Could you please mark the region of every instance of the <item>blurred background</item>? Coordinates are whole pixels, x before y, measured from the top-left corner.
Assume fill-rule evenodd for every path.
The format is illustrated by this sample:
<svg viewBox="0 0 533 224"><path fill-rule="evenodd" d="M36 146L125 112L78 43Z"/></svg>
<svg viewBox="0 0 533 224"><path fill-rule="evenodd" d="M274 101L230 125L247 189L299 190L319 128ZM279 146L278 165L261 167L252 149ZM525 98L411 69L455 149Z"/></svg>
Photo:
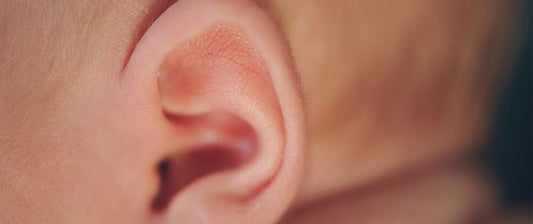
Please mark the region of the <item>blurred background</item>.
<svg viewBox="0 0 533 224"><path fill-rule="evenodd" d="M533 189L532 182L533 177L532 174L533 143L532 139L533 113L532 107L533 101L532 93L533 91L532 86L533 82L532 75L532 36L531 32L532 28L531 16L532 6L531 1L526 1L525 5L524 22L522 26L523 30L523 44L520 49L519 56L513 70L513 75L507 84L504 90L497 108L497 112L488 143L489 150L487 162L500 186L502 197L501 199L504 206L509 209L527 209L531 212L532 204L532 193Z"/></svg>

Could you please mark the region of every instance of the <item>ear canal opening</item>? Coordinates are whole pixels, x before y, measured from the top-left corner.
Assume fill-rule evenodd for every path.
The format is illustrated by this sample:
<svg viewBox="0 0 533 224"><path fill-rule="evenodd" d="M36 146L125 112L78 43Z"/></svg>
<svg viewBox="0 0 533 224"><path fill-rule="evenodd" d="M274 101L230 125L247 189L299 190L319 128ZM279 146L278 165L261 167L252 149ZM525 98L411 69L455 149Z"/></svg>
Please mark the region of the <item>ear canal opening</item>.
<svg viewBox="0 0 533 224"><path fill-rule="evenodd" d="M160 180L159 189L152 202L152 209L156 212L165 210L168 206L172 199L179 195L180 192L197 180L212 174L235 169L244 165L251 160L255 153L256 141L255 133L248 124L236 117L218 114L216 115L204 115L192 118L190 117L184 121L175 121L173 122L192 123L209 126L226 126L225 131L233 133L234 137L233 141L226 142L222 141L220 142L200 143L195 147L164 158L157 164L157 170ZM239 144L234 142L243 142L238 140L244 138L252 143L250 144Z"/></svg>
<svg viewBox="0 0 533 224"><path fill-rule="evenodd" d="M172 198L184 188L191 183L200 178L211 173L220 172L236 168L244 163L242 156L234 150L226 148L220 145L209 145L193 150L188 153L183 155L167 158L161 161L158 166L158 171L160 178L160 187L158 193L153 202L152 206L155 211L159 211L165 209Z"/></svg>

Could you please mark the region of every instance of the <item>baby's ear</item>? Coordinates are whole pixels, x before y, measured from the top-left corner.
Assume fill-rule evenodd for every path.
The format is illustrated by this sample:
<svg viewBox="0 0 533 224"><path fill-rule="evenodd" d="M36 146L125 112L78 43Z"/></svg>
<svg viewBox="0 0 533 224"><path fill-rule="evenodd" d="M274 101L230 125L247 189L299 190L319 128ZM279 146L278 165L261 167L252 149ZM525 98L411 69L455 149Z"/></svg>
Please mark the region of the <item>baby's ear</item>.
<svg viewBox="0 0 533 224"><path fill-rule="evenodd" d="M282 36L267 14L250 1L180 0L164 12L150 27L135 48L121 78L121 107L139 115L140 119L130 125L138 130L148 130L144 136L148 138L137 150L136 160L142 160L142 164L151 164L145 168L157 170L160 179L148 178L153 184L153 196L147 205L156 220L172 223L274 223L283 215L297 191L302 175L306 139L304 116L298 83L290 59L288 48Z"/></svg>

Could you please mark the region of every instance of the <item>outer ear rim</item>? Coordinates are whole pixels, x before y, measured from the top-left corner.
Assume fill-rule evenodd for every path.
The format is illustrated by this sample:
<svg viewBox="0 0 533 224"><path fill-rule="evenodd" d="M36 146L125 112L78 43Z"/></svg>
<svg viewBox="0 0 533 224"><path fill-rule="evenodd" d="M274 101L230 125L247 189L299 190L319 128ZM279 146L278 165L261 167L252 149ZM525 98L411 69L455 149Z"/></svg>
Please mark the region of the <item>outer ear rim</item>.
<svg viewBox="0 0 533 224"><path fill-rule="evenodd" d="M283 128L283 148L277 162L269 164L277 164L267 169L256 167L246 170L233 178L232 185L249 186L249 177L264 173L266 182L260 185L255 192L263 195L249 195L249 197L260 197L252 207L256 213L264 210L265 206L258 201L268 201L283 205L269 210L276 210L280 212L288 207L301 183L304 160L304 150L306 146L306 129L302 98L287 44L278 29L271 21L268 15L250 1L238 0L231 2L225 2L210 0L199 0L193 1L183 0L172 6L158 18L141 39L134 50L120 80L121 84L127 90L121 96L131 98L131 89L141 89L143 93L134 93L132 98L143 98L142 106L148 110L161 109L161 105L153 105L159 101L157 88L157 73L167 54L181 43L191 39L196 36L208 26L218 23L230 24L239 27L244 27L244 35L251 39L253 45L261 54L270 73L274 90L278 98ZM178 31L189 30L186 34L178 35ZM284 195L279 198L274 198L270 195ZM174 18L177 13L180 17L179 21ZM167 30L169 33L161 33L161 30ZM238 189L234 190L236 194L242 191ZM157 113L155 110L146 113ZM206 15L198 18L198 14ZM172 29L165 29L169 25ZM270 197L265 196L267 192ZM191 28L193 23L195 27Z"/></svg>

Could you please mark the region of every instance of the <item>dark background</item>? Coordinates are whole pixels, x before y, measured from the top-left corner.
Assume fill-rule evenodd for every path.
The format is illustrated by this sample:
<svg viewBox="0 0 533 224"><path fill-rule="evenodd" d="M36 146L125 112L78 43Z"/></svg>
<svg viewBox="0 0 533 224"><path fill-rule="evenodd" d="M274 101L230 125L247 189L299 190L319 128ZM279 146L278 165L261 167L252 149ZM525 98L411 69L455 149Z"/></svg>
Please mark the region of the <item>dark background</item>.
<svg viewBox="0 0 533 224"><path fill-rule="evenodd" d="M520 49L518 59L512 71L513 75L504 89L502 97L496 109L496 115L488 143L489 149L487 160L489 166L500 186L503 205L509 208L519 207L531 209L532 203L532 171L533 145L532 136L533 116L532 105L533 103L532 92L533 77L532 72L532 37L531 33L532 25L531 18L532 4L530 0L523 1L523 10L525 10L522 27L522 32L523 40Z"/></svg>

